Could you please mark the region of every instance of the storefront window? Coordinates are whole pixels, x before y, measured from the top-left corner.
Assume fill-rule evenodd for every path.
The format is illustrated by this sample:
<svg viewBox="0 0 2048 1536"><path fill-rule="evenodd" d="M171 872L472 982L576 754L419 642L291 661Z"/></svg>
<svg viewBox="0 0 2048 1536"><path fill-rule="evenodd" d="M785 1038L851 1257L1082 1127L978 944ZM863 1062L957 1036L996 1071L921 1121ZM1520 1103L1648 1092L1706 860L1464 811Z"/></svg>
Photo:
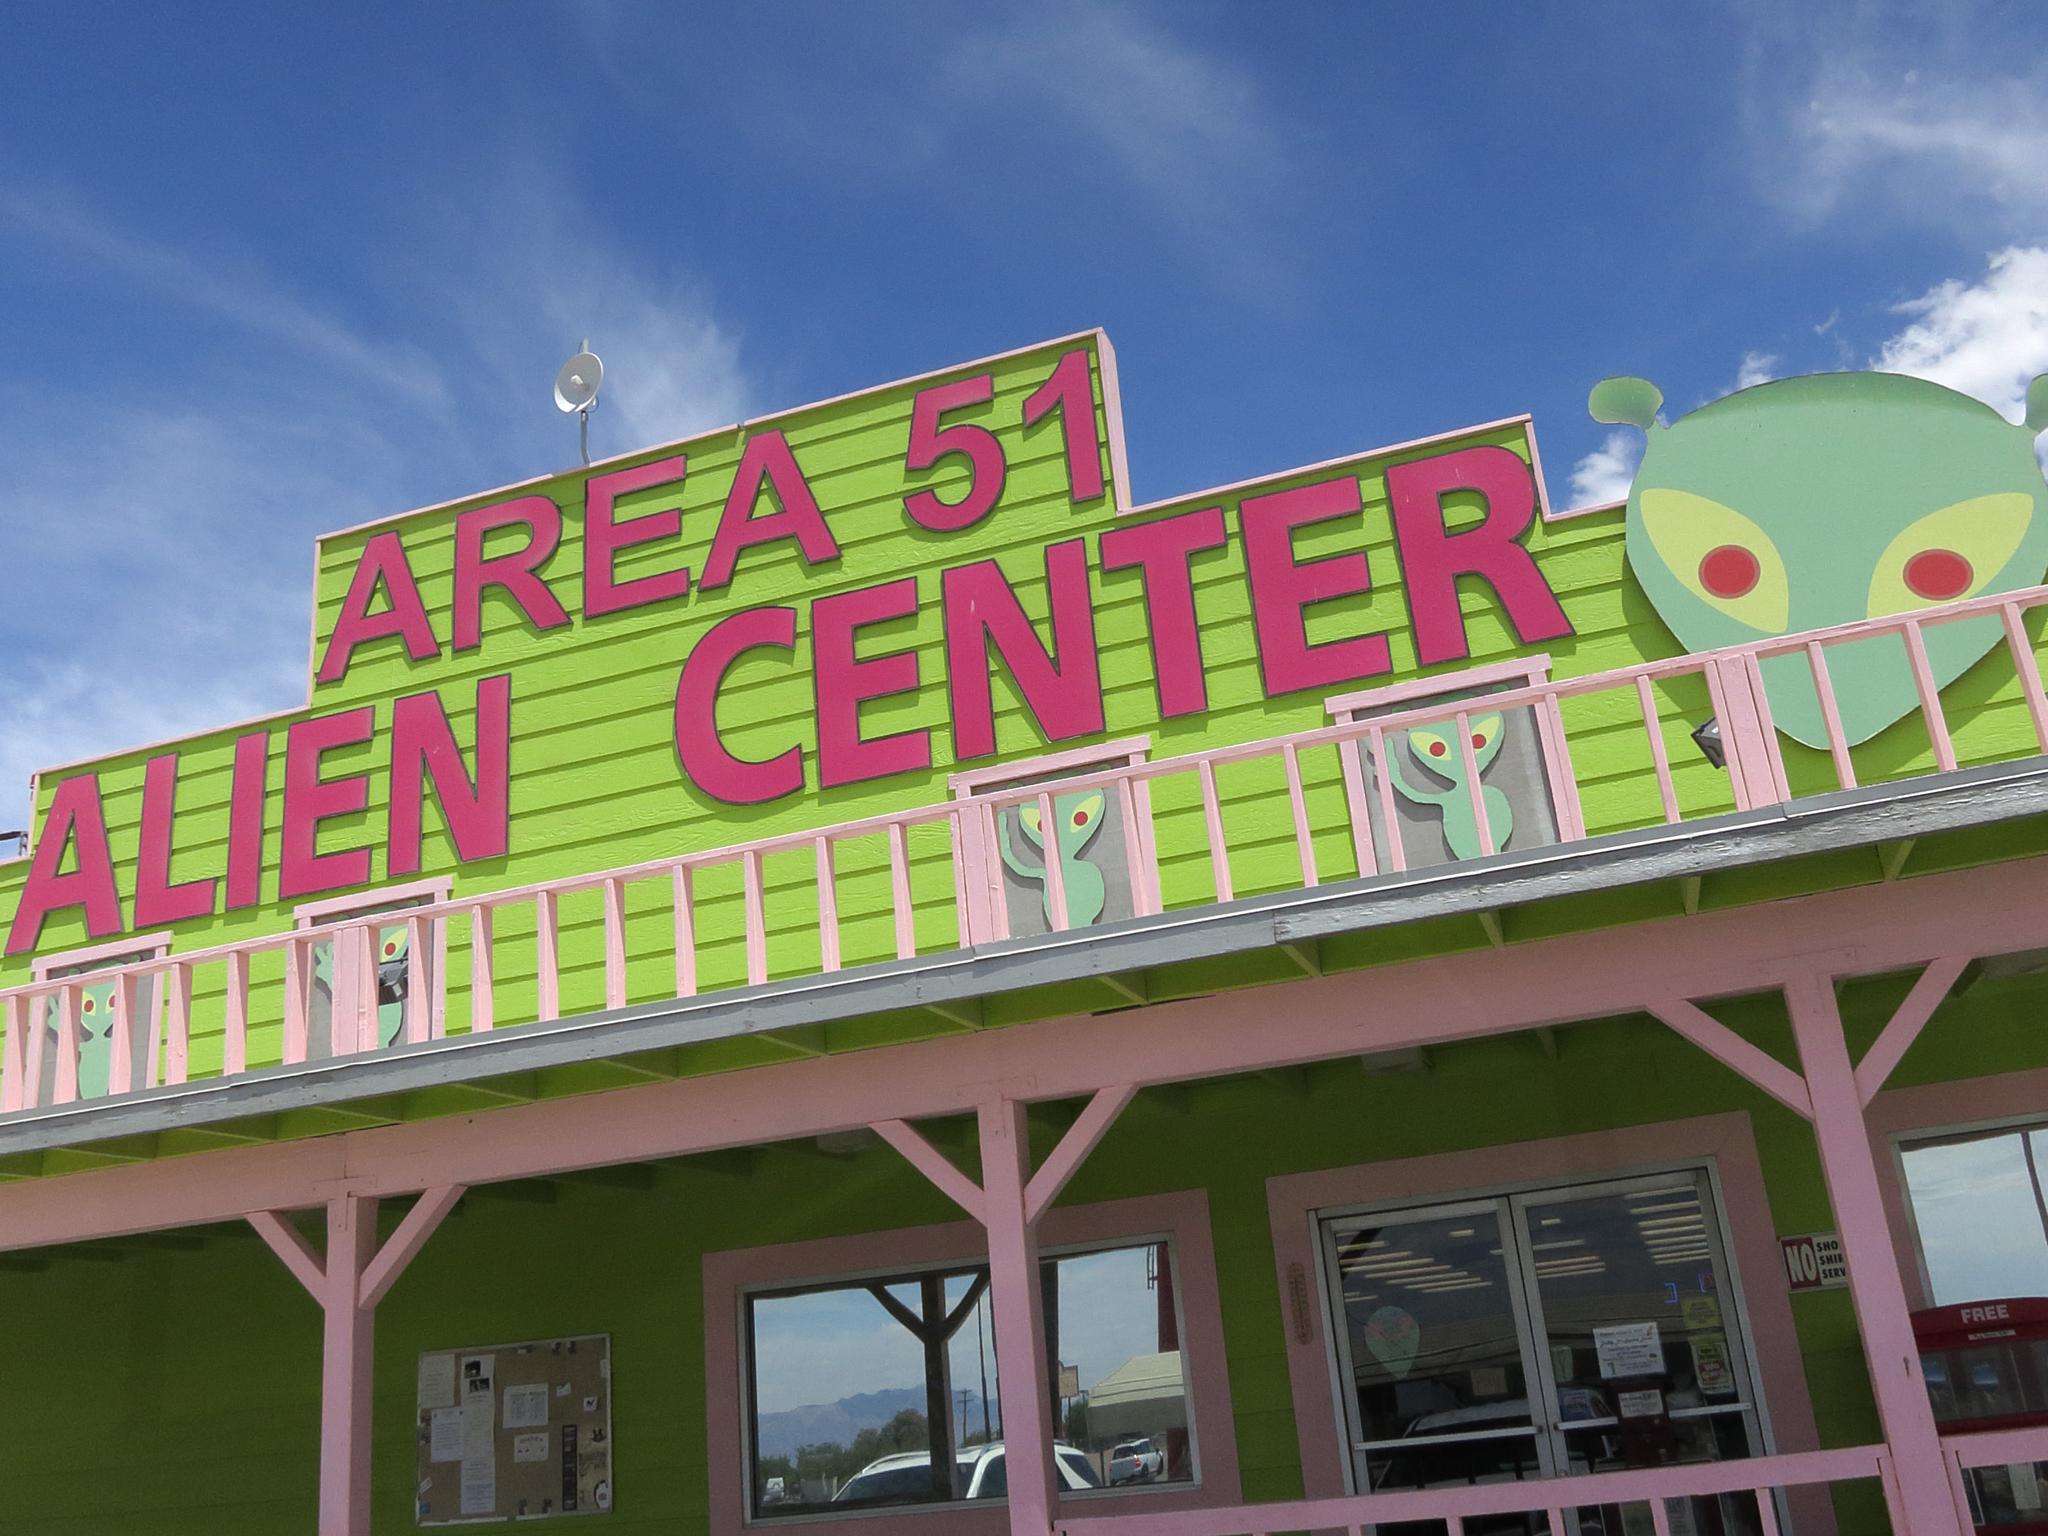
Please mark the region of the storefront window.
<svg viewBox="0 0 2048 1536"><path fill-rule="evenodd" d="M745 1300L752 1513L764 1518L1003 1498L1009 1484L986 1268L961 1266L754 1294ZM1193 1481L1194 1449L1168 1243L1151 1243L1044 1258L1040 1267L1060 1492Z"/></svg>
<svg viewBox="0 0 2048 1536"><path fill-rule="evenodd" d="M1750 1456L1762 1448L1743 1331L1734 1310L1710 1182L1702 1171L1335 1218L1324 1224L1325 1246L1356 1488L1373 1492L1552 1477ZM1746 1533L1763 1529L1752 1497L1672 1501L1668 1513L1672 1532ZM1578 1526L1619 1536L1652 1529L1647 1505L1578 1511ZM1474 1534L1540 1531L1541 1519L1520 1515L1466 1522Z"/></svg>
<svg viewBox="0 0 2048 1536"><path fill-rule="evenodd" d="M2048 1295L2048 1196L2044 1196L2044 1177L2048 1177L2048 1124L1932 1138L1902 1145L1901 1159L1932 1305L1942 1306L1982 1300Z"/></svg>

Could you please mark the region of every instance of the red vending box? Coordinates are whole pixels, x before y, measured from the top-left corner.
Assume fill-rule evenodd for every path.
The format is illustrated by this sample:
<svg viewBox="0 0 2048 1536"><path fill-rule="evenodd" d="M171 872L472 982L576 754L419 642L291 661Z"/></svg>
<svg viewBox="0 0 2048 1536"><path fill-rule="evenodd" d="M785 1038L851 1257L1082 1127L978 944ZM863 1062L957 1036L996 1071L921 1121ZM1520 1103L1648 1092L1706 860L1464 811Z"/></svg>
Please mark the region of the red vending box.
<svg viewBox="0 0 2048 1536"><path fill-rule="evenodd" d="M1915 1336L1938 1430L1944 1435L2048 1425L2048 1298L2029 1297L1981 1301L1924 1310L1913 1314ZM2003 1536L2048 1535L2048 1461L1978 1468L1967 1475L1975 1529Z"/></svg>

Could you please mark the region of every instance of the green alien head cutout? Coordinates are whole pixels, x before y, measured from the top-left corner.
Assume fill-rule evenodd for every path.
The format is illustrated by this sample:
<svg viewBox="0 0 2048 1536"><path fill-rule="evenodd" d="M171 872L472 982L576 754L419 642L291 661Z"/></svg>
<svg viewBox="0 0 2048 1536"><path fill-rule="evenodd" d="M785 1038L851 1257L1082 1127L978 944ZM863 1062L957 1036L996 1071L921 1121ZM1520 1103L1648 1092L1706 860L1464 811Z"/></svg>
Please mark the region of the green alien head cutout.
<svg viewBox="0 0 2048 1536"><path fill-rule="evenodd" d="M1086 926L1099 920L1105 906L1106 888L1102 872L1082 855L1101 829L1105 805L1105 793L1099 789L1055 797L1053 804L1055 826L1052 852L1048 853L1038 804L1026 803L1017 810L1017 818L1030 842L1046 859L1058 859L1070 927ZM1003 811L999 845L1005 864L1018 878L1039 883L1048 931L1054 927L1051 896L1045 865L1030 863L1013 851L1009 821L1010 811Z"/></svg>
<svg viewBox="0 0 2048 1536"><path fill-rule="evenodd" d="M1649 442L1627 498L1626 547L1630 567L1660 617L1688 651L1698 652L2036 585L2048 570L2048 493L2033 441L2048 424L2048 374L2032 381L2023 428L1970 397L1917 378L1881 373L1836 373L1784 379L1738 391L1666 425L1657 420L1662 394L1641 378L1609 378L1593 389L1588 406L1596 420L1644 427ZM1920 706L1904 644L1895 634L1832 644L1824 655L1848 744L1867 740ZM1794 652L1762 662L1769 704L1779 730L1810 747L1828 745L1819 699L1805 656ZM1951 684L2002 639L1996 616L1930 627L1924 637L1937 688Z"/></svg>

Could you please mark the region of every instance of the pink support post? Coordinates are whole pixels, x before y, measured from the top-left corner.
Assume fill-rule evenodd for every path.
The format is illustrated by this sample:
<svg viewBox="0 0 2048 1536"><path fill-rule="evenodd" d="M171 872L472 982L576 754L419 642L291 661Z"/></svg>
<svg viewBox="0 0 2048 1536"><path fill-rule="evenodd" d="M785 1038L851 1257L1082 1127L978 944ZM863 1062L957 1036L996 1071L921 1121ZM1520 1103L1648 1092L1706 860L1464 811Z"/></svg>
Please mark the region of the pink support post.
<svg viewBox="0 0 2048 1536"><path fill-rule="evenodd" d="M134 1089L133 1072L136 1016L138 1000L138 978L132 973L116 977L111 997L112 1015L109 1043L108 1095L124 1094Z"/></svg>
<svg viewBox="0 0 2048 1536"><path fill-rule="evenodd" d="M75 1101L78 1093L78 1022L82 1006L83 986L78 984L67 984L58 990L59 1007L56 1043L57 1053L52 1094L53 1103L60 1105Z"/></svg>
<svg viewBox="0 0 2048 1536"><path fill-rule="evenodd" d="M1151 897L1152 877L1147 865L1145 841L1141 835L1132 780L1126 776L1118 779L1116 785L1125 831L1125 850L1134 914L1139 916L1150 915L1158 910Z"/></svg>
<svg viewBox="0 0 2048 1536"><path fill-rule="evenodd" d="M492 910L480 903L470 907L471 984L470 999L470 1033L490 1032L494 1024L494 984Z"/></svg>
<svg viewBox="0 0 2048 1536"><path fill-rule="evenodd" d="M23 1107L40 1107L43 1101L43 1068L50 1031L47 1014L53 994L30 994L25 1001L28 1030L28 1038L24 1062Z"/></svg>
<svg viewBox="0 0 2048 1536"><path fill-rule="evenodd" d="M1492 856L1497 850L1492 834L1476 753L1471 734L1469 712L1461 711L1455 715L1455 729L1466 780L1465 789L1472 805L1481 856Z"/></svg>
<svg viewBox="0 0 2048 1536"><path fill-rule="evenodd" d="M973 1219L986 1224L986 1203L982 1189L905 1120L874 1121L871 1128Z"/></svg>
<svg viewBox="0 0 2048 1536"><path fill-rule="evenodd" d="M1668 825L1677 823L1681 818L1667 752L1649 678L1640 674L1635 678L1638 700L1649 743L1665 821Z"/></svg>
<svg viewBox="0 0 2048 1536"><path fill-rule="evenodd" d="M1943 772L1954 771L1958 765L1951 736L1939 698L1939 688L1934 679L1921 627L1917 621L1908 620L1902 629L1912 672L1937 765Z"/></svg>
<svg viewBox="0 0 2048 1536"><path fill-rule="evenodd" d="M1807 1086L1799 1075L1686 999L1666 999L1650 1002L1645 1011L1799 1115L1810 1120L1813 1114Z"/></svg>
<svg viewBox="0 0 2048 1536"><path fill-rule="evenodd" d="M375 1252L377 1202L346 1194L329 1202L327 1213L327 1249L321 1301L324 1310L319 1521L321 1536L370 1536L370 1520L373 1344L374 1309L361 1306L358 1293L361 1274Z"/></svg>
<svg viewBox="0 0 2048 1536"><path fill-rule="evenodd" d="M284 1015L282 1057L285 1063L304 1062L308 1055L311 984L311 958L309 941L290 938L284 946Z"/></svg>
<svg viewBox="0 0 2048 1536"><path fill-rule="evenodd" d="M1897 1483L1905 1528L1917 1536L1965 1536L1953 1499L1922 1373L1855 1074L1848 1052L1831 977L1816 973L1790 983L1784 992L1810 1095L1819 1156L1840 1235L1852 1299Z"/></svg>
<svg viewBox="0 0 2048 1536"><path fill-rule="evenodd" d="M1372 844L1370 816L1364 784L1364 774L1357 738L1350 738L1338 743L1341 776L1345 787L1347 815L1358 875L1362 878L1378 873L1377 860Z"/></svg>
<svg viewBox="0 0 2048 1536"><path fill-rule="evenodd" d="M1389 863L1393 872L1405 872L1408 866L1399 827L1399 819L1388 764L1388 746L1385 733L1375 726L1368 734L1378 800L1389 854Z"/></svg>
<svg viewBox="0 0 2048 1536"><path fill-rule="evenodd" d="M1885 1027L1854 1068L1860 1103L1869 1105L1971 961L1967 954L1935 958L1924 970Z"/></svg>
<svg viewBox="0 0 2048 1536"><path fill-rule="evenodd" d="M761 855L758 850L750 848L741 855L743 886L746 965L749 984L758 985L766 982L768 974L768 957Z"/></svg>
<svg viewBox="0 0 2048 1536"><path fill-rule="evenodd" d="M1058 853L1059 845L1053 798L1049 792L1040 792L1035 799L1039 811L1046 894L1052 929L1065 932L1071 925L1062 861Z"/></svg>
<svg viewBox="0 0 2048 1536"><path fill-rule="evenodd" d="M1055 1505L1051 1436L1050 1385L1044 1335L1037 1237L1025 1205L1031 1165L1025 1106L1001 1098L982 1104L978 1116L987 1216L987 1233L1000 1401L1008 1467L1008 1513L1011 1536L1050 1536Z"/></svg>
<svg viewBox="0 0 2048 1536"><path fill-rule="evenodd" d="M1815 640L1807 643L1805 649L1820 705L1824 727L1839 786L1845 789L1856 787L1857 782L1830 674L1826 662L1822 642Z"/></svg>
<svg viewBox="0 0 2048 1536"><path fill-rule="evenodd" d="M1036 1173L1032 1174L1026 1187L1025 1210L1027 1221L1037 1223L1138 1091L1135 1084L1121 1084L1100 1089Z"/></svg>

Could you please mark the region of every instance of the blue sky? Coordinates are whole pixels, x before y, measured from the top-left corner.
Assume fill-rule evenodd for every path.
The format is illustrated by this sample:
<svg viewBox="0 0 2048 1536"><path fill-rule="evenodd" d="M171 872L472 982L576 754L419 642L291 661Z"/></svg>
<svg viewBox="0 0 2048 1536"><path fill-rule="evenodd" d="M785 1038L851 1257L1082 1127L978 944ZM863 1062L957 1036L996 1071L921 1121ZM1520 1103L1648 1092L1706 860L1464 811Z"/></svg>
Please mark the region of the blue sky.
<svg viewBox="0 0 2048 1536"><path fill-rule="evenodd" d="M504 3L166 8L91 3L14 9L0 71L0 562L0 828L34 767L301 702L312 535L570 464L575 432L548 403L553 369L586 333L612 369L592 448L606 454L1100 323L1119 345L1136 495L1145 500L1530 409L1558 502L1609 496L1625 481L1630 442L1585 418L1587 388L1614 371L1651 376L1680 411L1758 376L1877 364L1930 374L2014 413L2026 377L2048 368L2048 9L2037 4L1417 5L653 5Z"/></svg>

